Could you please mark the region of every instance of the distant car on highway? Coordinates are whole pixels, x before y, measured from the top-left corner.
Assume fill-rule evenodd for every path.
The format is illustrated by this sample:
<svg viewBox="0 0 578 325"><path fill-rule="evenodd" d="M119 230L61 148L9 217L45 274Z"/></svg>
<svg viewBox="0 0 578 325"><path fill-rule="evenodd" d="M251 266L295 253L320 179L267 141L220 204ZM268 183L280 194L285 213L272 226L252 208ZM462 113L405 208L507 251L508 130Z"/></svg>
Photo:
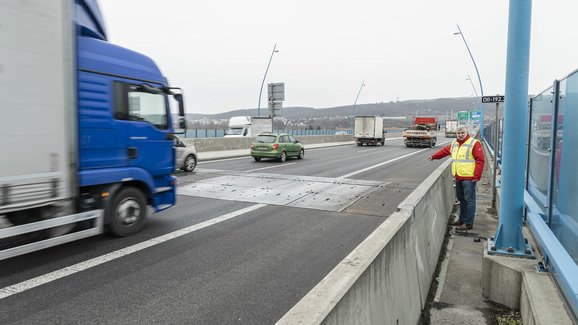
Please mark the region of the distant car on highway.
<svg viewBox="0 0 578 325"><path fill-rule="evenodd" d="M189 144L184 141L179 137L175 135L174 138L174 144L176 151L176 168L181 170L185 172L192 172L195 168L197 164L197 155L196 146L193 144Z"/></svg>
<svg viewBox="0 0 578 325"><path fill-rule="evenodd" d="M347 135L349 134L345 131L339 131L335 132L335 135Z"/></svg>
<svg viewBox="0 0 578 325"><path fill-rule="evenodd" d="M272 133L266 132L258 135L251 145L251 155L255 161L261 161L262 158L266 158L277 159L283 162L290 157L295 157L299 159L304 159L304 147L298 140L291 135L284 133Z"/></svg>

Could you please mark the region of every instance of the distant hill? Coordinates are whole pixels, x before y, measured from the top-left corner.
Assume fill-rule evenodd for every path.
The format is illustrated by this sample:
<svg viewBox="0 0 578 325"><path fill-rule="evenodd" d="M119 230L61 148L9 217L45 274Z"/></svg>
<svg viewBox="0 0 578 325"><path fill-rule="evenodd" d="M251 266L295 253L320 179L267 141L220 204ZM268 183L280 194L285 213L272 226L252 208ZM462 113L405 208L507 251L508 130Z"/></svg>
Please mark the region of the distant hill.
<svg viewBox="0 0 578 325"><path fill-rule="evenodd" d="M355 106L355 115L374 115L388 117L396 117L420 115L426 115L443 116L453 114L454 118L458 111L468 110L467 111L478 109L481 99L473 97L460 97L458 98L450 98L430 99L368 104L359 104ZM290 120L299 120L321 118L334 118L351 116L353 111L353 105L326 108L298 107L287 107L282 109L282 116ZM239 109L231 111L217 114L187 114L187 119L199 119L203 118L216 119L227 119L233 116L257 116L257 109ZM261 115L267 115L267 108L261 110Z"/></svg>

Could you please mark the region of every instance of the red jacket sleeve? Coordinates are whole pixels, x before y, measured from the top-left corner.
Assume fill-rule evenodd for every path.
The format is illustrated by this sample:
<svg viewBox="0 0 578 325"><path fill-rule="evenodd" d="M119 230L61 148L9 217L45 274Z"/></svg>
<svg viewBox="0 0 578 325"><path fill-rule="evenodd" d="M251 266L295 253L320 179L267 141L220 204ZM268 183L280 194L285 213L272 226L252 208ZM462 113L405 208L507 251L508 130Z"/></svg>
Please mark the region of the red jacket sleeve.
<svg viewBox="0 0 578 325"><path fill-rule="evenodd" d="M451 144L444 147L434 154L432 155L432 159L440 159L450 155L451 153Z"/></svg>
<svg viewBox="0 0 578 325"><path fill-rule="evenodd" d="M483 153L483 149L481 144L479 140L474 145L472 153L475 161L475 167L473 180L478 182L481 178L485 161L485 158Z"/></svg>

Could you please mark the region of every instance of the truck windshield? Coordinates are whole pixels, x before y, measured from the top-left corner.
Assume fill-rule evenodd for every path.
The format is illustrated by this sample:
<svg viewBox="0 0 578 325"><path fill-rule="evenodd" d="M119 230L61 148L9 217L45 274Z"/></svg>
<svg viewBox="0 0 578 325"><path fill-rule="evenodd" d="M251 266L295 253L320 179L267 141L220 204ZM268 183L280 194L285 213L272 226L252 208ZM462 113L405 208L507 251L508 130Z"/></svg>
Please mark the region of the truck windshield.
<svg viewBox="0 0 578 325"><path fill-rule="evenodd" d="M230 128L225 131L225 135L242 135L244 128Z"/></svg>
<svg viewBox="0 0 578 325"><path fill-rule="evenodd" d="M155 94L137 91L129 91L128 96L129 110L128 114L130 120L146 121L152 124L159 129L166 130L168 129L168 121L167 110L165 104L166 103L164 94Z"/></svg>

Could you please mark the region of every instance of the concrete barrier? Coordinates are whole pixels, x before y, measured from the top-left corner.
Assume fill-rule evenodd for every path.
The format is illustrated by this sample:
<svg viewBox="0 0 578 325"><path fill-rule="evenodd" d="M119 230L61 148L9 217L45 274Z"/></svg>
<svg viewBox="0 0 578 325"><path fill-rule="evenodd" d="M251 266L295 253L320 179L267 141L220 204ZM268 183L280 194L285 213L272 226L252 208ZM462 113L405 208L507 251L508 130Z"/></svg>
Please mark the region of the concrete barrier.
<svg viewBox="0 0 578 325"><path fill-rule="evenodd" d="M248 137L244 138L190 138L182 139L186 142L195 144L198 152L207 152L229 150L249 149L251 144L255 138L253 137ZM352 135L317 135L313 136L295 136L301 143L306 144L340 142L352 141L354 140Z"/></svg>
<svg viewBox="0 0 578 325"><path fill-rule="evenodd" d="M421 311L424 308L442 246L454 199L453 186L449 160L445 162L399 205L399 211L392 214L365 240L338 265L315 287L276 324L419 324Z"/></svg>
<svg viewBox="0 0 578 325"><path fill-rule="evenodd" d="M249 149L255 137L247 137L245 138L184 138L183 141L195 144L198 152L208 152L230 150ZM353 135L313 135L311 136L295 136L302 144L306 145L310 144L329 143L354 141ZM386 133L385 137L388 138L400 137L400 133ZM401 139L399 143L403 143Z"/></svg>

